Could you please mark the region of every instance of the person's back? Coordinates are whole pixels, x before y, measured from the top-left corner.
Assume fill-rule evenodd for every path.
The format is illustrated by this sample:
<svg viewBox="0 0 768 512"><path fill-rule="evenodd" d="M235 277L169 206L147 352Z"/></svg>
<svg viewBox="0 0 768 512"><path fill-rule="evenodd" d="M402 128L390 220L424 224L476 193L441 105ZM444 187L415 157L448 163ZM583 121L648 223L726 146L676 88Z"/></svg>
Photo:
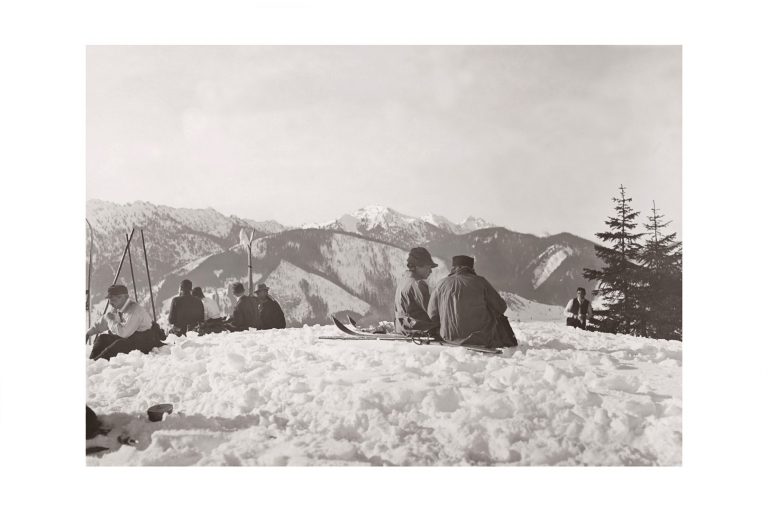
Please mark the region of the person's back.
<svg viewBox="0 0 768 512"><path fill-rule="evenodd" d="M204 306L200 299L189 294L183 294L172 299L171 308L169 315L169 323L177 330L185 331L190 327L194 326L204 321Z"/></svg>
<svg viewBox="0 0 768 512"><path fill-rule="evenodd" d="M235 293L237 298L232 315L229 322L236 331L248 330L250 328L258 328L259 324L258 317L258 310L254 297L245 294L240 283L236 283Z"/></svg>
<svg viewBox="0 0 768 512"><path fill-rule="evenodd" d="M492 346L512 346L511 336L499 331L499 317L503 315L507 307L505 301L485 278L476 275L473 268L474 260L468 257L454 257L454 266L451 273L439 283L430 299L428 313L431 319L440 323L440 335L444 340L467 344Z"/></svg>
<svg viewBox="0 0 768 512"><path fill-rule="evenodd" d="M410 250L406 264L408 269L398 283L396 291L394 308L395 312L395 331L400 334L411 335L421 334L426 332L432 335L437 335L438 324L430 319L427 310L430 297L430 291L426 279L432 274L432 269L438 266L433 260L428 250L422 247L415 247Z"/></svg>
<svg viewBox="0 0 768 512"><path fill-rule="evenodd" d="M428 317L427 310L430 296L430 292L426 280L415 277L412 271L407 271L398 283L395 295L395 329L397 333L409 335L415 333L419 333L433 329L437 325Z"/></svg>

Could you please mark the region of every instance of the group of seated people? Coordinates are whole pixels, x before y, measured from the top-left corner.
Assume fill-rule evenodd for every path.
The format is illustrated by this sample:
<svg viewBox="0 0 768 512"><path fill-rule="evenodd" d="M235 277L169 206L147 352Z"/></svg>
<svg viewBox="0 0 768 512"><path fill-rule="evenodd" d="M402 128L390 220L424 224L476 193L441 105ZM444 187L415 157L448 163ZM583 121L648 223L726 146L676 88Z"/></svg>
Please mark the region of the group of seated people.
<svg viewBox="0 0 768 512"><path fill-rule="evenodd" d="M251 328L262 329L281 329L286 327L285 317L279 304L269 294L269 287L262 282L258 285L254 295L246 294L243 284L238 282L231 286L232 294L237 298L231 318L226 319L222 317L217 303L211 297L205 297L200 287L193 288L191 280L183 279L179 287L179 295L172 299L169 314L170 333L180 336L186 335L189 330L204 334L214 332L247 330Z"/></svg>
<svg viewBox="0 0 768 512"><path fill-rule="evenodd" d="M427 336L459 344L492 347L517 346L516 337L504 314L507 307L506 302L486 279L476 274L472 257L463 255L453 256L450 274L439 282L433 292L428 288L427 279L437 265L432 259L428 250L422 247L415 247L408 253L407 270L398 283L395 299L395 332L411 336ZM231 317L224 318L216 301L204 295L200 287L193 288L191 280L183 279L179 286L179 295L172 299L169 314L170 333L181 336L192 330L200 334L227 331L242 331L250 329L281 329L286 327L285 316L280 306L269 294L269 286L259 283L254 295L247 294L243 284L238 282L231 285L231 290L236 300ZM99 334L94 343L90 359L109 358L116 354L138 349L145 353L161 345L156 334L159 329L142 307L129 297L127 287L113 284L108 290L107 296L111 309L87 333L87 339L94 334ZM568 325L584 329L592 315L591 305L585 297L587 292L580 287L575 298L570 301L564 310Z"/></svg>
<svg viewBox="0 0 768 512"><path fill-rule="evenodd" d="M242 331L250 329L282 329L286 327L284 314L279 304L269 294L269 287L263 283L259 284L254 295L246 294L243 284L238 282L231 285L232 294L237 298L231 317L224 318L216 301L209 297L205 297L200 287L193 288L191 280L183 279L179 286L179 295L172 299L168 318L171 334L183 336L191 330L201 334L228 331ZM107 298L110 307L104 316L86 332L86 342L93 334L97 335L90 355L91 359L108 359L120 353L126 353L138 349L144 354L161 345L160 330L143 307L129 297L127 288L123 285L113 285L107 289Z"/></svg>

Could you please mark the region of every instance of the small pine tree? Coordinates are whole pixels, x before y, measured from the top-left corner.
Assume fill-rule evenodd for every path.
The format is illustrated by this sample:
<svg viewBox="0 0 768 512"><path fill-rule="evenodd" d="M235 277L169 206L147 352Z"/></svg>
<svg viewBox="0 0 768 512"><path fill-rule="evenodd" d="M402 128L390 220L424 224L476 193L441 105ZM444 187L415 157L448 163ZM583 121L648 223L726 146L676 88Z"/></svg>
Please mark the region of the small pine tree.
<svg viewBox="0 0 768 512"><path fill-rule="evenodd" d="M666 339L682 339L682 242L678 241L676 233L664 234L662 232L672 221L665 221L653 202L652 213L644 226L649 231L646 242L639 252L638 259L642 266L642 301L644 308L644 314L649 336Z"/></svg>
<svg viewBox="0 0 768 512"><path fill-rule="evenodd" d="M598 287L593 293L604 298L604 309L594 312L605 321L613 324L618 332L644 335L646 329L641 312L641 298L638 292L639 267L635 262L639 254L640 248L638 240L643 234L633 232L637 226L636 218L640 214L630 207L632 199L627 196L625 187L620 185L620 198L611 198L615 204L616 216L608 218L605 224L609 227L608 231L596 233L598 239L608 243L610 247L595 245L596 254L606 265L600 270L584 268L583 275L587 280L598 280Z"/></svg>

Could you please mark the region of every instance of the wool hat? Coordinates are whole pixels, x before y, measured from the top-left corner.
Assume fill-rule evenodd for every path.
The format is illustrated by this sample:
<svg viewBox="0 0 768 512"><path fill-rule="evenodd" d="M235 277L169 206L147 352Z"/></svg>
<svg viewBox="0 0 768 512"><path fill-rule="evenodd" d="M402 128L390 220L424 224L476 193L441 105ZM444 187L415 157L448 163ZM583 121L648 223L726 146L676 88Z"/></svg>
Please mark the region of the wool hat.
<svg viewBox="0 0 768 512"><path fill-rule="evenodd" d="M255 292L264 291L268 291L270 288L264 283L259 283L256 288Z"/></svg>
<svg viewBox="0 0 768 512"><path fill-rule="evenodd" d="M126 286L117 284L109 287L107 291L107 298L114 297L122 295L127 295L128 293Z"/></svg>
<svg viewBox="0 0 768 512"><path fill-rule="evenodd" d="M474 267L474 258L464 255L456 255L458 256L453 256L452 261L452 267L464 266L472 268Z"/></svg>
<svg viewBox="0 0 768 512"><path fill-rule="evenodd" d="M232 293L235 294L239 294L244 293L245 290L243 284L239 282L237 282L232 285Z"/></svg>
<svg viewBox="0 0 768 512"><path fill-rule="evenodd" d="M189 279L186 279L182 280L179 286L180 290L189 291L193 290L192 289L192 283Z"/></svg>
<svg viewBox="0 0 768 512"><path fill-rule="evenodd" d="M431 255L428 250L422 247L415 247L410 250L407 261L407 267L412 268L422 266L429 266L432 268L439 266L432 260Z"/></svg>

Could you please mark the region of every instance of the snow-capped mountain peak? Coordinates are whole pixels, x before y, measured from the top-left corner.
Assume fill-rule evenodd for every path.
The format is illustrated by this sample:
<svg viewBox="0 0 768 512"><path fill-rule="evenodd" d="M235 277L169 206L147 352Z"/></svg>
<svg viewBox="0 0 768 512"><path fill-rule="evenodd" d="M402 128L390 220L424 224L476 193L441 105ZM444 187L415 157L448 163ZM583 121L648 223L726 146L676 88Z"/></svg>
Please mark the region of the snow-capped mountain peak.
<svg viewBox="0 0 768 512"><path fill-rule="evenodd" d="M420 219L432 225L450 232L453 233L457 233L460 231L459 226L454 223L445 217L434 213L430 213L423 216Z"/></svg>
<svg viewBox="0 0 768 512"><path fill-rule="evenodd" d="M468 216L467 218L462 221L459 225L459 227L464 233L486 228L495 227L496 225L485 220L481 218L472 216Z"/></svg>
<svg viewBox="0 0 768 512"><path fill-rule="evenodd" d="M370 230L376 228L386 228L407 226L413 223L419 219L398 212L391 208L379 205L371 205L358 209L351 216L359 220L361 229Z"/></svg>

